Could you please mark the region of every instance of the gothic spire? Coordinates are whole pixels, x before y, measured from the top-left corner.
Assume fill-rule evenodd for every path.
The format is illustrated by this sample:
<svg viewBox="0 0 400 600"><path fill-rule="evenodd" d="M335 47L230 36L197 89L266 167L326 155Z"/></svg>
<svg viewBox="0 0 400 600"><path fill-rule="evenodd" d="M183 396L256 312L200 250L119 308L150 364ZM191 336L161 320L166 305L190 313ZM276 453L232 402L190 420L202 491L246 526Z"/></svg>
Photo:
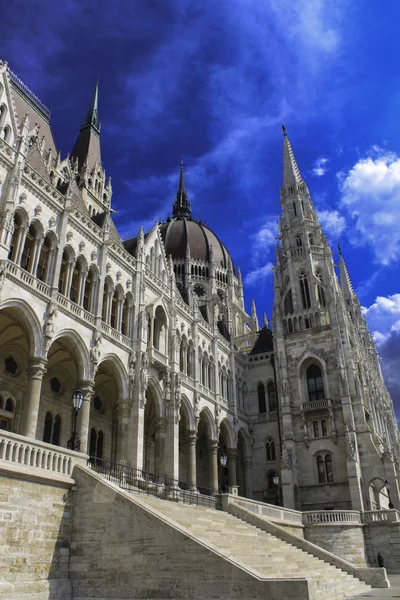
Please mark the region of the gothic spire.
<svg viewBox="0 0 400 600"><path fill-rule="evenodd" d="M345 299L349 299L355 297L355 292L349 275L345 261L341 252L340 246L338 246L339 255L340 277L340 286L344 295Z"/></svg>
<svg viewBox="0 0 400 600"><path fill-rule="evenodd" d="M98 116L98 105L99 81L97 80L90 107L88 112L81 125L80 132L70 157L78 160L80 170L86 161L90 170L97 164L100 168L101 164L100 139L100 122Z"/></svg>
<svg viewBox="0 0 400 600"><path fill-rule="evenodd" d="M298 166L295 158L293 150L286 131L286 127L282 124L283 138L283 187L292 186L296 186L305 183L302 177Z"/></svg>
<svg viewBox="0 0 400 600"><path fill-rule="evenodd" d="M173 206L173 216L176 217L191 218L191 205L188 200L188 196L185 188L184 175L183 156L181 153L180 174L179 185L178 190L176 195L176 199Z"/></svg>
<svg viewBox="0 0 400 600"><path fill-rule="evenodd" d="M88 127L92 127L99 135L100 133L100 127L101 127L98 116L98 103L99 81L98 77L92 99L91 105L89 110L85 118L82 123L81 129Z"/></svg>

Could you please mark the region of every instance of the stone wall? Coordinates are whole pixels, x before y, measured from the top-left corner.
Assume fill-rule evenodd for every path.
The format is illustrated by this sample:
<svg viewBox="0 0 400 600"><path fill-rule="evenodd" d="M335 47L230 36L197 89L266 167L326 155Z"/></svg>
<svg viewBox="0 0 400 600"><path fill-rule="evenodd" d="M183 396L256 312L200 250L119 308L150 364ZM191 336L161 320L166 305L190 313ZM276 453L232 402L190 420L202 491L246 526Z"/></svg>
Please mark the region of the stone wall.
<svg viewBox="0 0 400 600"><path fill-rule="evenodd" d="M242 598L286 600L308 598L308 585L305 580L279 581L263 581L196 541L164 518L159 518L135 502L134 497L123 493L86 470L76 467L74 473L78 485L74 494L74 505L70 565L70 576L75 600L83 598L102 599L142 599L217 598L221 600L232 600Z"/></svg>
<svg viewBox="0 0 400 600"><path fill-rule="evenodd" d="M311 526L306 526L304 530L304 535L305 539L357 566L362 567L367 566L366 556L364 542L363 525L348 525L342 526L334 524L316 524ZM374 567L379 565L370 565Z"/></svg>
<svg viewBox="0 0 400 600"><path fill-rule="evenodd" d="M383 558L385 567L388 573L400 573L400 523L388 522L376 522L374 523L369 523L365 533L365 541L368 561L371 566L378 567L377 558L379 552Z"/></svg>
<svg viewBox="0 0 400 600"><path fill-rule="evenodd" d="M15 478L10 475L0 474L0 570L2 579L0 585L0 596L6 600L69 600L71 596L71 589L68 578L69 544L71 520L71 493L66 485L58 484L42 483Z"/></svg>

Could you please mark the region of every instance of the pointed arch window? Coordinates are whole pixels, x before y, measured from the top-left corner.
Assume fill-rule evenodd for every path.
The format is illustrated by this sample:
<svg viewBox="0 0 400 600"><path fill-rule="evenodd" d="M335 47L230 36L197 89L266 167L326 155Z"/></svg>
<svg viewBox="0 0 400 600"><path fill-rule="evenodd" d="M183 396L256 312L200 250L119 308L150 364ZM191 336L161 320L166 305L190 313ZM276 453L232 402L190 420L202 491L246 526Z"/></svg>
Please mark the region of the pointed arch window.
<svg viewBox="0 0 400 600"><path fill-rule="evenodd" d="M40 281L46 282L47 280L50 258L51 244L50 238L47 234L40 249L40 253L37 268L36 276Z"/></svg>
<svg viewBox="0 0 400 600"><path fill-rule="evenodd" d="M83 303L83 307L86 311L91 312L93 311L93 301L94 279L94 274L93 269L89 269L85 282L84 290Z"/></svg>
<svg viewBox="0 0 400 600"><path fill-rule="evenodd" d="M334 477L332 459L331 455L328 453L321 453L316 457L318 477L318 482L323 484L327 483L331 483L334 481Z"/></svg>
<svg viewBox="0 0 400 600"><path fill-rule="evenodd" d="M62 256L58 287L59 293L65 295L65 291L67 280L68 269L68 265L69 259L67 251L64 249Z"/></svg>
<svg viewBox="0 0 400 600"><path fill-rule="evenodd" d="M317 364L313 364L308 367L306 373L309 402L315 402L313 401L321 400L325 398L324 388L322 374L320 367Z"/></svg>
<svg viewBox="0 0 400 600"><path fill-rule="evenodd" d="M268 384L267 388L268 394L268 399L269 411L274 413L277 409L277 405L276 390L275 385L271 380Z"/></svg>
<svg viewBox="0 0 400 600"><path fill-rule="evenodd" d="M297 216L297 211L296 204L297 203L293 202L293 210L294 216Z"/></svg>
<svg viewBox="0 0 400 600"><path fill-rule="evenodd" d="M265 388L264 384L260 382L258 385L257 389L258 397L258 405L259 413L262 414L266 413L266 405Z"/></svg>
<svg viewBox="0 0 400 600"><path fill-rule="evenodd" d="M276 454L275 443L273 439L274 438L267 438L266 443L266 458L267 462L272 462L276 460Z"/></svg>
<svg viewBox="0 0 400 600"><path fill-rule="evenodd" d="M54 445L60 445L61 425L61 419L60 415L56 415L54 422L52 434L52 438L51 443Z"/></svg>
<svg viewBox="0 0 400 600"><path fill-rule="evenodd" d="M51 441L53 420L51 412L48 411L45 416L44 426L43 437L43 442L50 443Z"/></svg>
<svg viewBox="0 0 400 600"><path fill-rule="evenodd" d="M324 289L322 285L323 278L322 277L322 272L319 270L317 270L316 275L316 277L320 283L316 285L316 293L317 301L321 307L325 307L326 305L325 293Z"/></svg>
<svg viewBox="0 0 400 600"><path fill-rule="evenodd" d="M29 271L32 265L33 254L34 252L36 232L34 226L31 224L26 235L25 242L21 257L20 265L23 270Z"/></svg>
<svg viewBox="0 0 400 600"><path fill-rule="evenodd" d="M8 259L14 262L16 261L16 256L18 245L18 241L20 237L22 230L22 222L21 217L18 213L14 213L14 224L13 233L10 245L10 249L8 255Z"/></svg>
<svg viewBox="0 0 400 600"><path fill-rule="evenodd" d="M304 272L301 272L299 276L300 289L301 293L303 308L308 310L311 306L310 296L308 283L306 275Z"/></svg>
<svg viewBox="0 0 400 600"><path fill-rule="evenodd" d="M292 290L290 290L286 293L284 301L284 312L285 316L294 312Z"/></svg>
<svg viewBox="0 0 400 600"><path fill-rule="evenodd" d="M296 238L296 244L297 248L302 248L302 239L300 235L297 235Z"/></svg>

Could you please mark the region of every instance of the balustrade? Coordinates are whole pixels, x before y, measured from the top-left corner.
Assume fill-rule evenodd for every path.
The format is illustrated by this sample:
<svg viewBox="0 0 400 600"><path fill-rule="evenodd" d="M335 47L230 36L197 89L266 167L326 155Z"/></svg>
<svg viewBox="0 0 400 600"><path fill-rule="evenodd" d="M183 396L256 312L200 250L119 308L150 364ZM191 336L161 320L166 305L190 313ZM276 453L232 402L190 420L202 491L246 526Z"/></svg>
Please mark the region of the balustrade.
<svg viewBox="0 0 400 600"><path fill-rule="evenodd" d="M338 525L345 524L343 525L354 524L361 524L361 519L360 512L356 511L351 511L332 510L328 511L311 511L303 512L303 524L306 526L312 525L333 524Z"/></svg>
<svg viewBox="0 0 400 600"><path fill-rule="evenodd" d="M17 465L51 472L70 477L75 463L85 464L86 456L42 442L29 440L22 436L8 432L0 432L0 464L5 463Z"/></svg>

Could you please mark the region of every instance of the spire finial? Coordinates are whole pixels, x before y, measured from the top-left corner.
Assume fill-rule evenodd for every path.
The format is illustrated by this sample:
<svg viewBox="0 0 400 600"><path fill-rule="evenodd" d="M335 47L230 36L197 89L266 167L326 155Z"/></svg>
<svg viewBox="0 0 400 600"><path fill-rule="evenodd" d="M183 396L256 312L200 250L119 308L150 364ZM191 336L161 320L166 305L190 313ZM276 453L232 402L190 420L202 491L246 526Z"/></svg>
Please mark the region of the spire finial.
<svg viewBox="0 0 400 600"><path fill-rule="evenodd" d="M99 84L99 75L98 75L91 103L90 108L85 118L82 123L81 130L87 127L92 127L99 135L101 126L98 117L98 106Z"/></svg>
<svg viewBox="0 0 400 600"><path fill-rule="evenodd" d="M267 316L265 312L264 311L263 318L263 323L266 328L269 328L269 324Z"/></svg>
<svg viewBox="0 0 400 600"><path fill-rule="evenodd" d="M191 204L189 203L187 193L185 187L184 176L184 172L183 153L181 153L180 160L180 174L179 185L175 201L173 207L173 216L178 217L191 218Z"/></svg>
<svg viewBox="0 0 400 600"><path fill-rule="evenodd" d="M285 137L287 135L286 128L283 120L282 123L282 130Z"/></svg>

